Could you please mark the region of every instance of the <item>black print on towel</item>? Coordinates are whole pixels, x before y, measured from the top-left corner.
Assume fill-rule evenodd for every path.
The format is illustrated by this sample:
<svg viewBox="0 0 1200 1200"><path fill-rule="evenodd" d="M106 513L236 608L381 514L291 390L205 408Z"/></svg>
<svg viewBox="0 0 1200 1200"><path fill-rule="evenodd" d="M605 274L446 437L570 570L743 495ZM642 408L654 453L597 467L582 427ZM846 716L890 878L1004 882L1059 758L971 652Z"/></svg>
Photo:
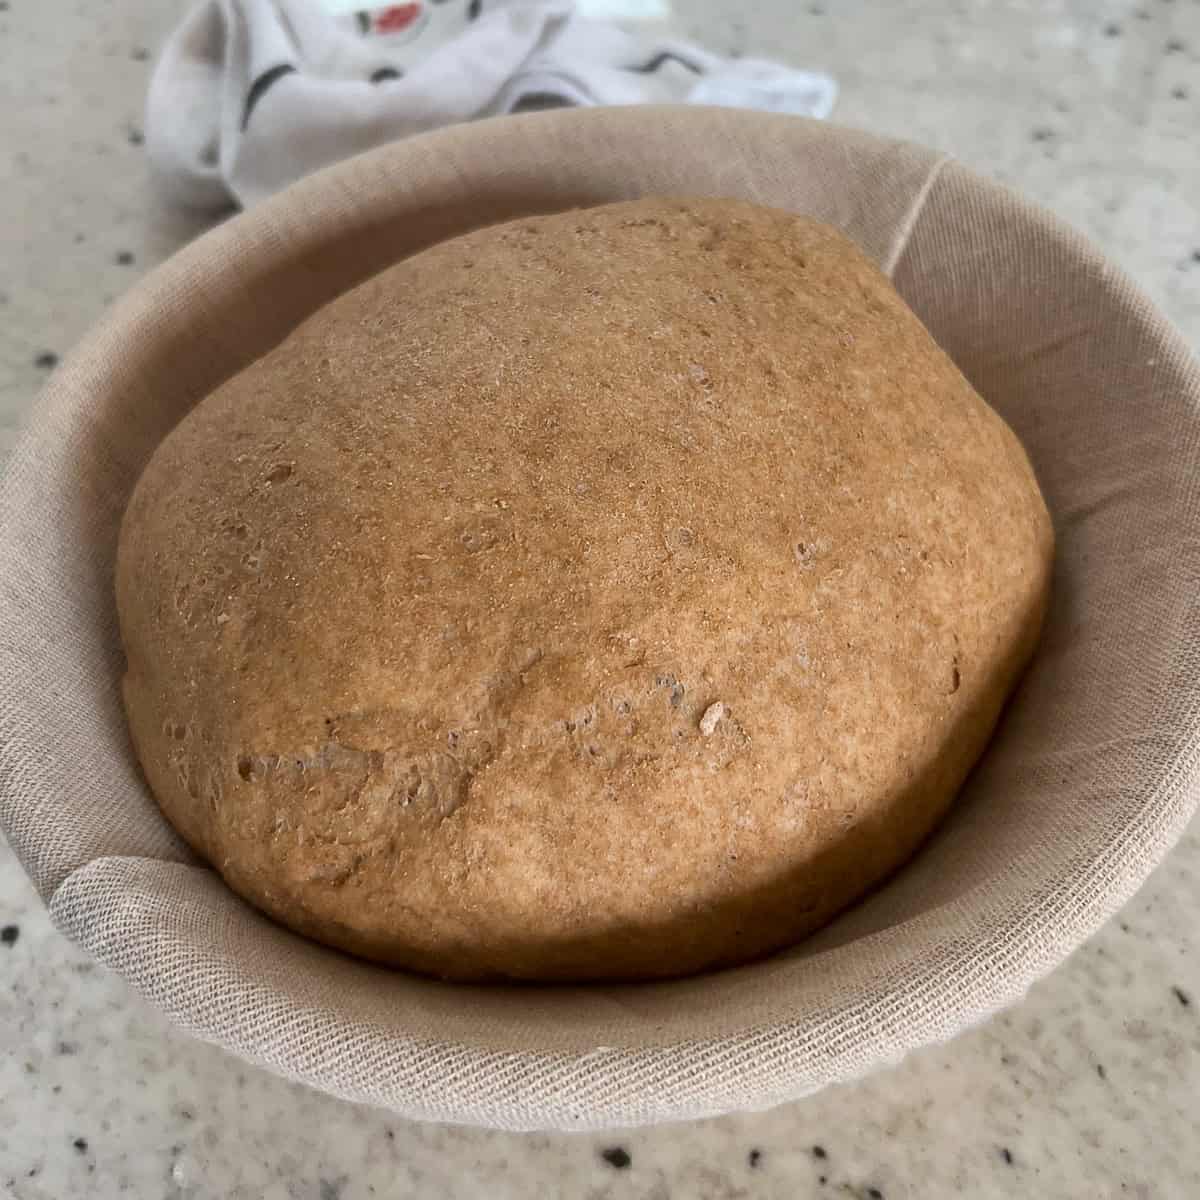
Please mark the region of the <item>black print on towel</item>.
<svg viewBox="0 0 1200 1200"><path fill-rule="evenodd" d="M252 112L263 96L279 79L296 72L296 67L290 64L279 64L260 74L252 83L247 94L241 122L241 130L246 131Z"/></svg>
<svg viewBox="0 0 1200 1200"><path fill-rule="evenodd" d="M649 74L656 73L666 62L674 62L696 74L704 74L700 66L677 54L665 50L655 55L644 64L627 68L634 73Z"/></svg>

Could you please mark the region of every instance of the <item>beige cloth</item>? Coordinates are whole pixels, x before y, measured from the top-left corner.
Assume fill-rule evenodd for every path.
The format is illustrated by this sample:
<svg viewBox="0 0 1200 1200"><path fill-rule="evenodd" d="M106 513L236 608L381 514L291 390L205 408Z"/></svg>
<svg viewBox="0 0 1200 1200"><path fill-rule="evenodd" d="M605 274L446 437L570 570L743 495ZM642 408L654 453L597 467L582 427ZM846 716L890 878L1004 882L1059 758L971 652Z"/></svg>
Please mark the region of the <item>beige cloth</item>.
<svg viewBox="0 0 1200 1200"><path fill-rule="evenodd" d="M1200 580L1200 370L1179 338L1129 280L1052 217L924 150L791 118L715 110L617 109L551 113L465 126L389 146L314 176L200 239L132 290L54 376L0 488L0 820L60 927L191 1032L292 1078L409 1116L518 1128L594 1128L765 1107L865 1071L925 1042L946 1038L1016 997L1102 923L1140 884L1194 812L1200 760L1197 584ZM193 403L280 338L318 305L389 262L461 230L510 217L652 193L736 195L813 214L842 227L882 264L932 332L1027 444L1056 521L1060 549L1054 602L1043 646L994 743L944 828L904 872L817 937L763 964L678 983L621 987L494 989L447 986L356 962L271 925L192 859L149 798L125 736L112 582L116 530L128 493L156 443Z"/></svg>

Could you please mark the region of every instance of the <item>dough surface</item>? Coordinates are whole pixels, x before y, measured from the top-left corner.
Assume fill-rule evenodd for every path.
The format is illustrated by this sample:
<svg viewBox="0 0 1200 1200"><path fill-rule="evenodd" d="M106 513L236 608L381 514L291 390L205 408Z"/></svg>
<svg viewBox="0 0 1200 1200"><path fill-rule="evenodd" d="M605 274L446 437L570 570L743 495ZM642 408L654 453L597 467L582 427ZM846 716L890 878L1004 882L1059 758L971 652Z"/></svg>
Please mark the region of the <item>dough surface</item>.
<svg viewBox="0 0 1200 1200"><path fill-rule="evenodd" d="M386 270L315 314L283 343L203 400L161 444L132 496L120 538L116 593L128 668L123 687L135 748L163 812L239 894L291 929L371 959L451 979L590 980L666 977L739 963L783 947L820 926L909 858L953 800L1035 644L1049 589L1053 530L1020 443L952 365L875 266L835 230L804 218L735 201L651 199L519 221L443 243Z"/></svg>

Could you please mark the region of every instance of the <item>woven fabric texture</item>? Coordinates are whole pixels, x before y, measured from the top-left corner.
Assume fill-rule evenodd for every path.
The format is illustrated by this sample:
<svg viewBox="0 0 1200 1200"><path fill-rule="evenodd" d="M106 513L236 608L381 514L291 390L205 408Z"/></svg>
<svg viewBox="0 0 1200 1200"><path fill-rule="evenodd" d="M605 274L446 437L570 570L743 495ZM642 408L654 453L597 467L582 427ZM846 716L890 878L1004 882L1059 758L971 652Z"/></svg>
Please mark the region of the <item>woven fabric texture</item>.
<svg viewBox="0 0 1200 1200"><path fill-rule="evenodd" d="M1200 497L1200 370L1184 344L1136 287L1080 237L1037 208L923 149L793 118L720 110L636 109L549 113L464 126L389 146L321 172L199 239L130 292L53 377L0 486L0 822L59 926L190 1032L296 1080L409 1116L519 1129L631 1125L769 1106L857 1074L959 1030L1018 997L1129 897L1178 836L1196 806L1200 756ZM112 576L117 527L129 493L156 444L195 402L265 351L318 306L385 265L441 239L499 220L649 194L735 196L811 214L842 228L889 272L913 309L1027 446L1054 516L1059 543L1054 600L1041 648L991 747L943 828L906 870L816 937L760 965L665 985L514 989L446 986L354 961L275 926L236 898L173 834L144 786L125 733Z"/></svg>

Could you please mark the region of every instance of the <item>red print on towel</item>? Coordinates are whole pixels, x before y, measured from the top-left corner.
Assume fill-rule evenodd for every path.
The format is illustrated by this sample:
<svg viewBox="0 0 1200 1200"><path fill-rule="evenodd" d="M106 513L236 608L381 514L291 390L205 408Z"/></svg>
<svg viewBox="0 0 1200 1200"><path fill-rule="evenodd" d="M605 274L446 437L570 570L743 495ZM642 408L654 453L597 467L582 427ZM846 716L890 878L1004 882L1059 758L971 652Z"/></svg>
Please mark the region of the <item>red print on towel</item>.
<svg viewBox="0 0 1200 1200"><path fill-rule="evenodd" d="M422 5L419 0L413 2L391 6L374 14L374 29L377 34L393 34L408 29L422 14Z"/></svg>

